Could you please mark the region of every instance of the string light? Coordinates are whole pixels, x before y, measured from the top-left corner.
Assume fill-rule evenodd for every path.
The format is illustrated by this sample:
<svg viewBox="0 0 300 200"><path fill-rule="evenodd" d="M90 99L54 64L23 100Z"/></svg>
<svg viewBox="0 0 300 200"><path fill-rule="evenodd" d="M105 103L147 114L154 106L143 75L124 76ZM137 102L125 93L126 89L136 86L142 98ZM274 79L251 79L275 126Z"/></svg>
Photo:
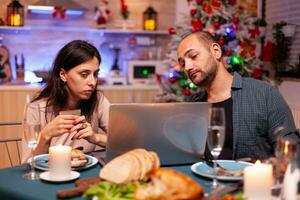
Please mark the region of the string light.
<svg viewBox="0 0 300 200"><path fill-rule="evenodd" d="M190 83L189 84L189 88L191 89L195 88L195 86L192 82Z"/></svg>
<svg viewBox="0 0 300 200"><path fill-rule="evenodd" d="M229 57L226 58L226 62L229 66L231 63L231 58Z"/></svg>
<svg viewBox="0 0 300 200"><path fill-rule="evenodd" d="M173 72L169 72L168 76L170 77L168 78L173 78L174 76Z"/></svg>
<svg viewBox="0 0 300 200"><path fill-rule="evenodd" d="M232 55L231 58L232 65L243 65L243 60L240 56L234 55Z"/></svg>

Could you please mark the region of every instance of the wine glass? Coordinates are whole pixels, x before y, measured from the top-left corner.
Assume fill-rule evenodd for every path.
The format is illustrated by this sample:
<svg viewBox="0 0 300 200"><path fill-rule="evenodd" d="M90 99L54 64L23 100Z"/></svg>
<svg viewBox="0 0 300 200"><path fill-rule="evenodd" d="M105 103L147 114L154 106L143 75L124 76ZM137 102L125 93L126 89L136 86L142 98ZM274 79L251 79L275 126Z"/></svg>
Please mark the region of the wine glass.
<svg viewBox="0 0 300 200"><path fill-rule="evenodd" d="M208 147L214 159L214 168L215 176L213 177L212 188L217 188L218 186L216 167L217 165L217 159L221 152L224 144L225 136L225 116L224 109L222 108L211 108L209 114L209 121L208 130L207 141Z"/></svg>
<svg viewBox="0 0 300 200"><path fill-rule="evenodd" d="M24 134L24 138L27 145L31 152L30 165L30 172L27 173L23 175L23 177L30 180L34 180L39 179L39 174L35 172L33 164L34 164L34 157L33 152L36 147L37 147L39 134L41 130L41 123L40 108L39 104L33 104L31 103L26 105L25 111L23 124Z"/></svg>

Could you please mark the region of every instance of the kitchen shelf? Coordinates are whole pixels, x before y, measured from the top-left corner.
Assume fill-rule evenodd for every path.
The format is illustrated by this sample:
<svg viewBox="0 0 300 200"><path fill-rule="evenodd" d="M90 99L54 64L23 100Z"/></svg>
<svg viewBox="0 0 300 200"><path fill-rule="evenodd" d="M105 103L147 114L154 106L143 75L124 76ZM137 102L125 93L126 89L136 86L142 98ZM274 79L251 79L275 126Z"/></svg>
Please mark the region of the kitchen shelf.
<svg viewBox="0 0 300 200"><path fill-rule="evenodd" d="M51 31L61 31L82 32L92 32L102 34L102 35L107 34L127 34L148 35L168 35L168 31L164 30L152 31L147 31L136 29L124 29L126 30L120 29L100 29L96 27L84 27L64 26L28 26L18 27L0 26L0 33L18 33L36 31L46 31L44 30Z"/></svg>
<svg viewBox="0 0 300 200"><path fill-rule="evenodd" d="M32 29L30 27L26 26L19 27L5 26L0 26L0 33L21 33L28 32Z"/></svg>

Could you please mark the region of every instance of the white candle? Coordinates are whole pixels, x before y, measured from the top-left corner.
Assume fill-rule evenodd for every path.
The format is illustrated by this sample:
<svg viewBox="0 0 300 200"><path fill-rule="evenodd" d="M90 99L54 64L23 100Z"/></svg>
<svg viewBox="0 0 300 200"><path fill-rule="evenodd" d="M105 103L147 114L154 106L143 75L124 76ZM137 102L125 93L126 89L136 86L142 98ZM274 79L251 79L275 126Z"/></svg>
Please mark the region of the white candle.
<svg viewBox="0 0 300 200"><path fill-rule="evenodd" d="M261 164L259 160L254 164L256 165L246 167L244 171L244 196L245 196L247 200L270 200L271 198L271 188L273 184L273 169L272 165L268 164Z"/></svg>
<svg viewBox="0 0 300 200"><path fill-rule="evenodd" d="M71 175L71 147L69 146L57 145L59 146L53 146L49 148L49 176L53 179L65 179L70 177Z"/></svg>

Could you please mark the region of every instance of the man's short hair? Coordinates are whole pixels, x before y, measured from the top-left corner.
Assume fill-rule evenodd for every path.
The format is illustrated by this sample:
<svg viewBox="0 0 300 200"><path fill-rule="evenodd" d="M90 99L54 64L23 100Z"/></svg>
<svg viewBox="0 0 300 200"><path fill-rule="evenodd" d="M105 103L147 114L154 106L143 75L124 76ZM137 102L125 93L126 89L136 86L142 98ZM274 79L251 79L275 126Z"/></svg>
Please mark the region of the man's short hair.
<svg viewBox="0 0 300 200"><path fill-rule="evenodd" d="M199 42L203 43L205 48L209 49L211 44L213 43L217 43L217 41L215 39L209 32L205 31L199 31L195 32L190 32L186 33L180 37L182 37L182 40L181 41L190 36L195 35L199 41Z"/></svg>

